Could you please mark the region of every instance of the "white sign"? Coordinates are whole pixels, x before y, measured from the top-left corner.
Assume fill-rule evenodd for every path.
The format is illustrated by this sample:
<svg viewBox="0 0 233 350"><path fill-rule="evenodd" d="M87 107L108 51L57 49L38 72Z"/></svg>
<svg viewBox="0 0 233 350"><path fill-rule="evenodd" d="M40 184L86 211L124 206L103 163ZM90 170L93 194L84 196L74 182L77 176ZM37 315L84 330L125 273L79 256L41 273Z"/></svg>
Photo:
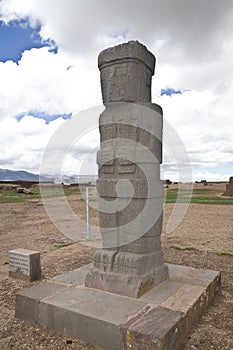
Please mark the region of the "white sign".
<svg viewBox="0 0 233 350"><path fill-rule="evenodd" d="M30 275L30 262L29 255L14 251L9 251L9 270L12 272L21 273L28 276Z"/></svg>

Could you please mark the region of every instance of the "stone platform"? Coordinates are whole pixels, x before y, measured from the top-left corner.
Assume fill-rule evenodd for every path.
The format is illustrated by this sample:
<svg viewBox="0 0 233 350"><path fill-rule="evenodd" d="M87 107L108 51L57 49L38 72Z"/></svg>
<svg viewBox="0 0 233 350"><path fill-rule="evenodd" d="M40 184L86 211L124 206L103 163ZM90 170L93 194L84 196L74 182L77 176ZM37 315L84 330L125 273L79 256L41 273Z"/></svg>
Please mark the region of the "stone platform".
<svg viewBox="0 0 233 350"><path fill-rule="evenodd" d="M85 276L91 270L91 264L32 287L24 289L18 292L16 298L16 317L20 319L51 328L55 330L81 339L106 349L113 350L127 350L132 349L137 350L141 349L174 350L180 349L185 338L191 329L193 324L204 311L212 299L220 284L220 273L212 270L201 270L183 266L167 264L169 273L168 279L142 296L136 299L90 288L84 287Z"/></svg>

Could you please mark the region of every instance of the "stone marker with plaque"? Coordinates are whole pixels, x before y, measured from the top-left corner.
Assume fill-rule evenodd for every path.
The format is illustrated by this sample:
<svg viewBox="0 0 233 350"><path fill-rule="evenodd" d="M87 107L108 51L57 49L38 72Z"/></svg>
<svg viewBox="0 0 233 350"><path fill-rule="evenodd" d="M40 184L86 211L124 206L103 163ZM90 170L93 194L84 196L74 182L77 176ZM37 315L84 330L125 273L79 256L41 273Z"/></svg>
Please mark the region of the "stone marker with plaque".
<svg viewBox="0 0 233 350"><path fill-rule="evenodd" d="M11 250L8 252L9 258L9 276L12 277L17 278L28 281L32 281L39 280L41 277L40 253L36 251L33 251L25 249L20 248L15 250Z"/></svg>

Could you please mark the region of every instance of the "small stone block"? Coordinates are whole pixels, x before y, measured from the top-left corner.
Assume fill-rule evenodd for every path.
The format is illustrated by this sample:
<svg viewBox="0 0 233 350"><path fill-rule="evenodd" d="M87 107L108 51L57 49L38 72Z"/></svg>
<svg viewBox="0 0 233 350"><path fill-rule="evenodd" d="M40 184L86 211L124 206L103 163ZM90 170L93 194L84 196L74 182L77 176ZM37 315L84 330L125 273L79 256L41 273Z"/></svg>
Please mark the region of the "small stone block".
<svg viewBox="0 0 233 350"><path fill-rule="evenodd" d="M183 269L183 273L179 273L179 266L175 267L177 265L169 265L168 263L168 269L170 272L169 277L174 281L187 284L208 288L210 284L216 284L216 285L220 284L221 276L220 272L211 270L203 270L199 269L189 268L187 270ZM185 266L180 266L181 268ZM182 268L180 271L181 272L182 272Z"/></svg>
<svg viewBox="0 0 233 350"><path fill-rule="evenodd" d="M109 350L113 350L122 349L122 345L121 326L126 323L131 316L136 314L147 305L145 302L134 299L97 290L83 287L73 287L67 290L63 290L42 300L39 307L39 324L54 329L59 332L65 333L97 345Z"/></svg>
<svg viewBox="0 0 233 350"><path fill-rule="evenodd" d="M168 268L168 273L170 278L172 278L182 276L191 270L192 268L187 266L171 264L166 264Z"/></svg>
<svg viewBox="0 0 233 350"><path fill-rule="evenodd" d="M152 289L141 297L141 300L143 300L149 303L156 304L160 304L170 297L172 295L179 289L182 287L182 283L174 281L167 279L166 281L160 284L156 287Z"/></svg>
<svg viewBox="0 0 233 350"><path fill-rule="evenodd" d="M185 275L189 278L193 279L197 279L207 281L209 282L214 280L219 274L219 272L218 271L208 270L196 269L192 269Z"/></svg>
<svg viewBox="0 0 233 350"><path fill-rule="evenodd" d="M39 322L39 304L42 299L47 297L57 292L57 291L64 290L64 288L69 288L65 285L56 283L48 282L43 282L38 285L27 288L17 292L16 297L15 313L15 317L35 324Z"/></svg>
<svg viewBox="0 0 233 350"><path fill-rule="evenodd" d="M178 311L187 312L190 308L191 307L197 303L198 303L200 297L201 297L205 290L203 287L185 284L179 289L165 301L162 304L162 306Z"/></svg>
<svg viewBox="0 0 233 350"><path fill-rule="evenodd" d="M91 268L92 268L92 264L90 264L71 271L67 273L54 277L53 280L56 281L73 285L73 286L77 286L82 285L84 284L87 273L90 272Z"/></svg>
<svg viewBox="0 0 233 350"><path fill-rule="evenodd" d="M187 334L187 328L185 320L185 314L182 312L172 310L168 308L162 307L158 307L151 310L130 327L128 328L126 341L127 345L126 349L128 350L132 349L137 350L146 349L150 350L154 349L159 350L175 350L179 349L181 343L184 339Z"/></svg>
<svg viewBox="0 0 233 350"><path fill-rule="evenodd" d="M41 275L40 252L34 251L19 248L19 249L14 250L10 250L8 253L9 259L9 276L15 278L17 278L28 281L33 281L41 279Z"/></svg>

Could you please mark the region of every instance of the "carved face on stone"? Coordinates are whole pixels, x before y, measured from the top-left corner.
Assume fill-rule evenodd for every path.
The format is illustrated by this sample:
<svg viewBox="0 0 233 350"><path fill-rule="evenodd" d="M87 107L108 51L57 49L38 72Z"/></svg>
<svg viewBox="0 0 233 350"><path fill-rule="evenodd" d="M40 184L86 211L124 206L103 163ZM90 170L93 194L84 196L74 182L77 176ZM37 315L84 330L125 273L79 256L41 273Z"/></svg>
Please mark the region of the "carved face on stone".
<svg viewBox="0 0 233 350"><path fill-rule="evenodd" d="M103 100L104 103L119 102L151 102L151 79L154 73L155 59L154 55L147 50L146 47L138 42L132 41L130 43L124 44L105 50L100 53L98 63L101 74L101 85Z"/></svg>
<svg viewBox="0 0 233 350"><path fill-rule="evenodd" d="M141 62L136 60L129 61L124 61L120 63L113 65L104 67L101 72L101 77L103 98L104 102L120 102L124 101L130 102L145 101L147 102L151 100L151 80L152 74L148 67Z"/></svg>

